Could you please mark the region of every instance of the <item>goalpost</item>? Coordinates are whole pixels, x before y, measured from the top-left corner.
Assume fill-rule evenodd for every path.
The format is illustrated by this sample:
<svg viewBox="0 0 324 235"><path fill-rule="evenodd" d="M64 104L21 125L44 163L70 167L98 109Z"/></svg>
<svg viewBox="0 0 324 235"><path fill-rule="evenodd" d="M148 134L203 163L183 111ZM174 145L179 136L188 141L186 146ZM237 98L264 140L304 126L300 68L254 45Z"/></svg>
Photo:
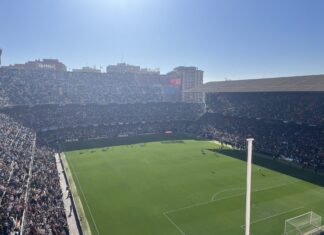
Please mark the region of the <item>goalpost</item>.
<svg viewBox="0 0 324 235"><path fill-rule="evenodd" d="M309 212L289 219L288 218L285 222L285 231L284 235L307 235L318 234L322 231L322 217L312 211Z"/></svg>

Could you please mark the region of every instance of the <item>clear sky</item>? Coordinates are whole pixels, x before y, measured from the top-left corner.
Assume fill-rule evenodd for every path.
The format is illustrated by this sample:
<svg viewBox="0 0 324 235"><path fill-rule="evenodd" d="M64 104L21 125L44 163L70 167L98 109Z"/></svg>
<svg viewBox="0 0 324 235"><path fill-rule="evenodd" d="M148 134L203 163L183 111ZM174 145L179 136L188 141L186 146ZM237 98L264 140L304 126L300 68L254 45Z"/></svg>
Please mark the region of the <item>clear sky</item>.
<svg viewBox="0 0 324 235"><path fill-rule="evenodd" d="M13 64L41 58L58 58L70 68L95 65L98 67L123 61L144 67L159 68L163 74L179 65L194 65L205 71L205 80L215 80L251 78L309 74L324 74L324 0L0 0L0 46L3 50L3 64Z"/></svg>

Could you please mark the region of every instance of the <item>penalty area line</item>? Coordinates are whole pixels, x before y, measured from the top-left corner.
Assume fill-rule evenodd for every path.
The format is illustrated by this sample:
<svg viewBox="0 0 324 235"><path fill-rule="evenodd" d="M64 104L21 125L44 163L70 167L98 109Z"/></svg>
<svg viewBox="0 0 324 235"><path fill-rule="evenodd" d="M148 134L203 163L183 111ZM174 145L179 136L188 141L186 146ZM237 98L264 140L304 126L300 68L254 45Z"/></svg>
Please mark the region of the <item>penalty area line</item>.
<svg viewBox="0 0 324 235"><path fill-rule="evenodd" d="M184 210L192 208L201 206L206 205L224 200L233 198L244 195L244 193L242 194L235 194L227 197L221 198L216 199L218 195L227 191L239 190L244 188L230 188L230 189L219 191L221 192L216 193L213 195L211 200L193 204L184 207L163 212L163 214L168 221L183 235L185 235L184 231L168 216L168 214L175 213ZM288 183L281 184L270 187L267 187L254 190L252 193L269 190L272 189L292 184L293 184L300 181L298 179L297 181L293 181ZM300 207L292 210L286 211L264 218L260 220L255 221L250 224L253 224L274 217L300 209L302 209L305 207ZM241 228L244 228L245 225L242 225Z"/></svg>
<svg viewBox="0 0 324 235"><path fill-rule="evenodd" d="M272 186L260 188L256 188L255 190L252 190L252 193L254 193L258 192L265 191L281 187L286 186L299 182L301 180L296 180L294 181L288 182ZM238 187L236 188L231 188L220 191L214 194L213 195L211 201L216 201L218 200L217 197L219 195L226 192L238 190L243 190L243 192L239 194L234 194L230 197L237 195L235 196L240 196L245 195L245 191L244 193L245 188L243 187ZM226 198L227 197L223 198L226 199Z"/></svg>
<svg viewBox="0 0 324 235"><path fill-rule="evenodd" d="M277 213L270 216L259 219L254 221L250 223L250 225L258 223L272 218L282 215L295 211L303 209L307 209L304 207L299 207L297 208L296 208L280 212L281 213ZM245 228L245 224L244 224L240 226L243 230Z"/></svg>

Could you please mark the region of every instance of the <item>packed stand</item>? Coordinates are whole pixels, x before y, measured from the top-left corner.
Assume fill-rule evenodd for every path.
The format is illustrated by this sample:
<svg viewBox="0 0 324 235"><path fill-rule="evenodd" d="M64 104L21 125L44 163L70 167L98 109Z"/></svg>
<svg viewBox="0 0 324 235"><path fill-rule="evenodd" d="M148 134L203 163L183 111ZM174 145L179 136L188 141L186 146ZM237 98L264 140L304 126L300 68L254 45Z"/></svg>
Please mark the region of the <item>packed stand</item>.
<svg viewBox="0 0 324 235"><path fill-rule="evenodd" d="M15 234L19 234L21 227L23 215L25 208L27 185L29 177L29 170L32 159L35 140L35 134L29 129L22 126L7 116L0 113L0 235Z"/></svg>
<svg viewBox="0 0 324 235"><path fill-rule="evenodd" d="M94 125L108 125L121 124L153 122L180 121L196 120L203 112L203 105L195 103L164 103L151 103L143 104L139 103L131 104L117 104L99 105L95 104L89 105L80 105L76 104L66 105L49 105L27 106L21 106L6 108L2 110L2 111L20 121L26 126L42 131L59 129L71 127Z"/></svg>
<svg viewBox="0 0 324 235"><path fill-rule="evenodd" d="M206 96L209 112L232 116L258 118L273 120L278 120L313 125L324 126L324 92L262 92L257 92L253 93L211 93Z"/></svg>
<svg viewBox="0 0 324 235"><path fill-rule="evenodd" d="M31 179L29 189L29 193L26 216L24 226L24 234L37 235L45 235L49 234L56 235L68 235L69 233L62 197L62 192L60 186L59 177L56 165L56 161L53 152L44 148L38 148L35 153Z"/></svg>
<svg viewBox="0 0 324 235"><path fill-rule="evenodd" d="M139 83L132 74L123 73L117 74L64 72L59 72L43 70L29 70L6 68L0 68L0 107L20 105L53 104L105 104L114 103L159 102L163 101L164 95L161 86L151 86Z"/></svg>
<svg viewBox="0 0 324 235"><path fill-rule="evenodd" d="M53 153L44 149L38 149L35 145L36 136L34 131L23 126L4 114L0 114L0 235L24 234L28 235L57 234L63 235L68 233L60 186L58 176L55 159Z"/></svg>
<svg viewBox="0 0 324 235"><path fill-rule="evenodd" d="M324 147L324 127L315 127L304 125L273 120L272 121L252 118L227 116L221 114L207 113L199 120L199 126L200 136L206 138L215 139L225 143L231 144L237 148L241 149L245 148L246 140L247 137L253 137L255 140L255 144L254 148L258 152L264 153L275 158L283 158L289 161L292 161L304 166L310 167L316 170L324 168L324 157L323 153Z"/></svg>

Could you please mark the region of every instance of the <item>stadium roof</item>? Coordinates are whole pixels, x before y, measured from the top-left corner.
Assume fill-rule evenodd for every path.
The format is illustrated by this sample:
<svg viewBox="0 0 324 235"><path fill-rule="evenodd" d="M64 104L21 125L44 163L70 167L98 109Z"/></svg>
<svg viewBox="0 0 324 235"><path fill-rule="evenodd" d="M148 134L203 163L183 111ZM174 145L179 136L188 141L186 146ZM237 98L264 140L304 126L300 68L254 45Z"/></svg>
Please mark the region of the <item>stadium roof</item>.
<svg viewBox="0 0 324 235"><path fill-rule="evenodd" d="M188 92L204 92L208 93L237 92L324 92L324 75L309 75L307 76L279 77L275 78L254 79L246 80L221 81L217 82L209 82L202 85L196 88L188 90Z"/></svg>

